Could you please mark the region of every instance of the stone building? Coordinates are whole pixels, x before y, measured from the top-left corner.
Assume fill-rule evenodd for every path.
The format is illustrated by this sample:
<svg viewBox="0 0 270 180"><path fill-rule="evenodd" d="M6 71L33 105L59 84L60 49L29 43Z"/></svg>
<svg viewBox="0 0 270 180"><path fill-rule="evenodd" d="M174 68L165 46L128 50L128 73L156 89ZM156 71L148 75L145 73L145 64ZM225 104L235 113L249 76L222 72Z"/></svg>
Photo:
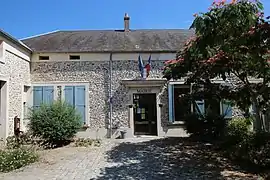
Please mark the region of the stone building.
<svg viewBox="0 0 270 180"><path fill-rule="evenodd" d="M184 111L194 111L194 106L178 100L179 95L190 92L190 87L186 86L182 80L168 82L162 78L162 70L166 60L174 59L178 50L183 46L185 42L194 32L190 30L180 29L160 29L138 30L130 29L130 18L125 14L124 21L124 28L120 30L94 30L72 31L58 31L27 38L20 41L1 31L0 36L0 59L2 59L0 66L1 98L1 137L4 138L13 133L13 119L15 115L22 119L22 128L27 125L27 107L38 106L43 102L49 103L60 98L73 105L81 113L83 121L87 129L78 133L79 136L88 137L114 137L121 129L127 131L127 136L131 137L139 135L170 136L186 136L183 126L182 116ZM138 63L140 57L146 65L150 57L151 69L147 78L142 78ZM227 111L228 117L232 116L231 108L223 106L220 101L217 108L220 113ZM204 110L204 101L196 102L200 110ZM217 80L218 84L222 80Z"/></svg>

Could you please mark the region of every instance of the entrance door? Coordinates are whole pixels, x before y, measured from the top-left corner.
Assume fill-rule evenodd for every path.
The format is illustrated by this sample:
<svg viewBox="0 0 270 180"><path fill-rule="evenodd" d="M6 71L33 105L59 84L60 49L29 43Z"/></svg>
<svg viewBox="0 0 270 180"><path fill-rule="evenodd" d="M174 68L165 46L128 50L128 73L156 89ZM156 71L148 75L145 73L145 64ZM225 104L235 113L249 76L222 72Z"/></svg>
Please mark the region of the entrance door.
<svg viewBox="0 0 270 180"><path fill-rule="evenodd" d="M137 135L157 135L157 122L156 103L156 94L134 94L133 97L133 102L135 106L134 109L134 134Z"/></svg>

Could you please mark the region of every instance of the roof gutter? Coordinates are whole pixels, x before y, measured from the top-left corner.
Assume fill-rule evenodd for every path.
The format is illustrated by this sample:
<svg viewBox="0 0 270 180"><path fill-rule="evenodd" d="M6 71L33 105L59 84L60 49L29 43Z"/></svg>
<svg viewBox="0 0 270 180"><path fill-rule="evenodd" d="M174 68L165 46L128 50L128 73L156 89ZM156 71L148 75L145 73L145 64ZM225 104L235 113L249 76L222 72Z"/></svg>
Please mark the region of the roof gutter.
<svg viewBox="0 0 270 180"><path fill-rule="evenodd" d="M33 50L34 53L176 53L179 51L177 50L153 50L155 51L148 50L144 51L142 50L138 50L130 51L132 50L126 51L122 50L121 52L121 50L113 51L109 50L99 51L37 51ZM181 49L180 47L179 50Z"/></svg>
<svg viewBox="0 0 270 180"><path fill-rule="evenodd" d="M13 37L7 33L0 29L0 35L1 35L5 38L9 40L15 44L22 48L28 52L31 53L33 52L30 48L20 41Z"/></svg>

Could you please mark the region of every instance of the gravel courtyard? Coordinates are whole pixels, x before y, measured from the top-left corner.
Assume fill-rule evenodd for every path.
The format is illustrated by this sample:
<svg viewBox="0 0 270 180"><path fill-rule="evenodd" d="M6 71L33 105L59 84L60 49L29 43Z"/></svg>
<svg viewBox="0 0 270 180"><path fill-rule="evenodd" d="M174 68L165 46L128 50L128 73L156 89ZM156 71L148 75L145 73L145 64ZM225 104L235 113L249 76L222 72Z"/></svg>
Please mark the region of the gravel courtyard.
<svg viewBox="0 0 270 180"><path fill-rule="evenodd" d="M208 150L210 146L187 141L180 138L137 138L126 140L105 140L100 147L87 148L79 147L66 147L42 152L41 159L38 163L33 164L27 167L5 174L0 174L0 179L7 180L71 180L75 179L82 180L105 180L109 179L116 180L126 180L130 179L147 180L157 179L164 180L209 179L259 179L255 174L248 174L236 167L232 167L229 162Z"/></svg>

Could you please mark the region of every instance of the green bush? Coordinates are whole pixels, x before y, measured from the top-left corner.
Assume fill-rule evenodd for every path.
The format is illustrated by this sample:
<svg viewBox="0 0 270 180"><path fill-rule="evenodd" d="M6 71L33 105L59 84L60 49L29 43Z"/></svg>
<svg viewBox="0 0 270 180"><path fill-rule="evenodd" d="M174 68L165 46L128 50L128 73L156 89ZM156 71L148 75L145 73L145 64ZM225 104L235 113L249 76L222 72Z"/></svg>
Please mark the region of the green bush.
<svg viewBox="0 0 270 180"><path fill-rule="evenodd" d="M206 138L210 140L213 139L217 139L223 136L225 127L226 127L226 121L223 116L211 113L208 113L204 115L201 115L194 113L187 115L185 119L185 127L188 133L194 136L202 138Z"/></svg>
<svg viewBox="0 0 270 180"><path fill-rule="evenodd" d="M5 150L0 150L0 172L8 172L25 166L34 162L38 160L38 155L33 151L21 148L16 148L16 149L9 150L11 149Z"/></svg>
<svg viewBox="0 0 270 180"><path fill-rule="evenodd" d="M261 167L270 167L270 133L265 132L259 133L254 132L250 131L250 125L251 127L250 119L246 119L242 118L243 119L235 119L229 122L227 130L228 130L227 134L225 137L225 143L223 144L223 148L225 152L230 158L238 161L242 161Z"/></svg>
<svg viewBox="0 0 270 180"><path fill-rule="evenodd" d="M43 104L40 108L36 109L32 109L30 115L29 120L30 118L29 128L33 135L42 138L44 141L46 143L52 147L57 147L62 146L70 142L70 141L75 135L82 125L80 116L74 108L66 103L59 101L57 101L49 105Z"/></svg>
<svg viewBox="0 0 270 180"><path fill-rule="evenodd" d="M237 144L242 142L246 140L247 140L248 137L251 131L251 119L247 118L234 118L228 122L226 138L227 143L233 144Z"/></svg>
<svg viewBox="0 0 270 180"><path fill-rule="evenodd" d="M255 133L250 137L246 147L242 147L242 148L246 148L249 151L246 151L248 155L247 156L249 161L254 164L258 165L262 167L270 167L270 133L268 133L264 132L264 133Z"/></svg>

